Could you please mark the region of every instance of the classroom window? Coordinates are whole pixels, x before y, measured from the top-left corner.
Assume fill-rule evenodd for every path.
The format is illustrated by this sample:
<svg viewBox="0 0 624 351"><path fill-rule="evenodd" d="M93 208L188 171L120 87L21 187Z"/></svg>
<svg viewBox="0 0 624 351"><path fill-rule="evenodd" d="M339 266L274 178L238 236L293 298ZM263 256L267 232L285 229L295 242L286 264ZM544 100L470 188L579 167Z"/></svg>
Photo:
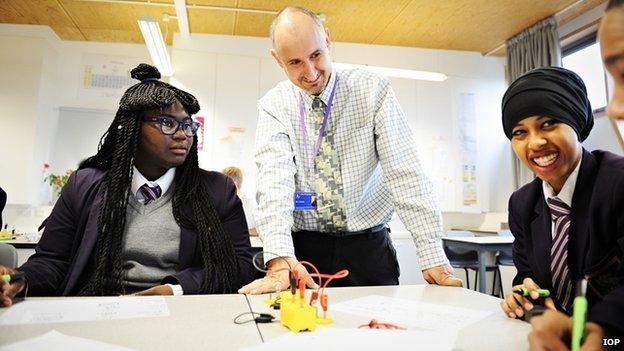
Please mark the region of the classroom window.
<svg viewBox="0 0 624 351"><path fill-rule="evenodd" d="M600 48L597 39L596 33L592 34L566 46L562 50L562 66L575 72L582 78L586 85L589 99L593 108L594 112L603 112L607 103L607 88L606 75L604 70L600 53Z"/></svg>

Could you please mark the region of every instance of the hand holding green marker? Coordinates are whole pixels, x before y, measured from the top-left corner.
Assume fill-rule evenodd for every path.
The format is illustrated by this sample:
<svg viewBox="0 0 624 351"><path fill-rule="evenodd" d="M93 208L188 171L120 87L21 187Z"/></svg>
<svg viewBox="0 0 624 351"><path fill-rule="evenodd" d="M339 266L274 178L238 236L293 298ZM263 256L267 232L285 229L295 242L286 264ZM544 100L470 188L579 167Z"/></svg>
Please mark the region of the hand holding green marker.
<svg viewBox="0 0 624 351"><path fill-rule="evenodd" d="M582 341L584 334L584 328L586 319L588 303L585 295L587 288L587 280L581 279L577 284L577 294L573 302L572 332L571 351L579 351L581 346Z"/></svg>
<svg viewBox="0 0 624 351"><path fill-rule="evenodd" d="M21 280L25 278L25 273L23 272L15 272L17 273L10 274L6 274L1 276L1 279L9 283L13 281Z"/></svg>
<svg viewBox="0 0 624 351"><path fill-rule="evenodd" d="M530 296L530 290L524 287L521 287L516 290L513 291L516 293L518 293L525 297ZM540 297L549 297L550 295L550 291L547 289L537 289L534 291L537 291Z"/></svg>

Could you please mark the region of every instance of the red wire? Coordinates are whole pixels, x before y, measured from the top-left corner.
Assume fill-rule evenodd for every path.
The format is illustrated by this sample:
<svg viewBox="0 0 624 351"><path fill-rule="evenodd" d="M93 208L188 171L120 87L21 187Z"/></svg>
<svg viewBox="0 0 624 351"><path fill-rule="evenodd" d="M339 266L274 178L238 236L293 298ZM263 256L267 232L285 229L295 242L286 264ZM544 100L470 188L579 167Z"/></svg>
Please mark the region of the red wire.
<svg viewBox="0 0 624 351"><path fill-rule="evenodd" d="M321 275L319 271L315 265L307 261L299 261L299 264L306 265L312 268L318 277L319 280L318 285L320 286L322 284ZM311 273L310 276L313 276ZM296 266L295 267L296 269Z"/></svg>
<svg viewBox="0 0 624 351"><path fill-rule="evenodd" d="M321 274L315 265L310 262L306 261L299 261L299 263L292 268L294 273L295 269L299 264L309 266L316 273L308 274L312 277L317 277L318 279L317 298L321 298L321 297L324 292L324 290L331 281L335 279L340 279L349 275L349 271L345 269L337 272L333 274ZM322 278L327 278L325 284L322 284ZM312 304L312 298L309 304Z"/></svg>
<svg viewBox="0 0 624 351"><path fill-rule="evenodd" d="M348 276L349 272L349 271L345 269L337 272L330 276L321 289L319 286L320 293L319 296L321 296L324 292L324 290L330 282L334 279L340 279L345 277Z"/></svg>
<svg viewBox="0 0 624 351"><path fill-rule="evenodd" d="M365 328L367 327L371 329L391 329L406 330L406 328L394 324L382 322L379 322L373 318L368 324L364 324L359 326L358 328Z"/></svg>

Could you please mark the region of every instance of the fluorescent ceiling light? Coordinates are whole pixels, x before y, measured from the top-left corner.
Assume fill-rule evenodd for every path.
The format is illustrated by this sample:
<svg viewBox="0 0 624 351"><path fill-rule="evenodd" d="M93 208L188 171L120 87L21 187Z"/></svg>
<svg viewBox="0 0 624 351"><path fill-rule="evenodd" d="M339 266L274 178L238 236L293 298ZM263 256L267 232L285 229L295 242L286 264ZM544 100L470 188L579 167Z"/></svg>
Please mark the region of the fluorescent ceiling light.
<svg viewBox="0 0 624 351"><path fill-rule="evenodd" d="M420 71L414 70L393 68L385 67L364 65L356 64L338 63L334 63L334 66L338 68L358 68L367 70L383 75L390 77L402 78L419 80L436 81L444 81L448 78L445 74L434 72Z"/></svg>
<svg viewBox="0 0 624 351"><path fill-rule="evenodd" d="M170 59L159 25L157 21L152 16L142 16L138 19L138 23L146 44L154 65L155 65L163 76L172 76L173 72Z"/></svg>
<svg viewBox="0 0 624 351"><path fill-rule="evenodd" d="M186 4L185 0L174 0L175 7L178 24L179 29L182 37L185 38L190 38L190 33L187 13Z"/></svg>

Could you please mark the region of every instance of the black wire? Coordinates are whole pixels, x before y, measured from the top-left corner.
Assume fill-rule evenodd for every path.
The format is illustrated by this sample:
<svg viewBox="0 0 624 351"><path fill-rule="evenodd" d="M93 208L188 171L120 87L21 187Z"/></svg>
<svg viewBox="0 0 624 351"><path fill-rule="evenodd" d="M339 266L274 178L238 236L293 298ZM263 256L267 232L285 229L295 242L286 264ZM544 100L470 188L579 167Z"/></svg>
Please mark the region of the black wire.
<svg viewBox="0 0 624 351"><path fill-rule="evenodd" d="M265 273L269 273L267 268L264 264L264 268L259 266L256 261L257 257L261 254L269 254L275 256L275 258L279 258L285 261L288 266L288 270L291 271L293 269L289 262L283 257L271 252L265 251L260 251L255 254L252 258L252 262L255 268L260 271ZM276 270L276 272L283 271L281 270L286 270L286 268L281 268L283 269Z"/></svg>
<svg viewBox="0 0 624 351"><path fill-rule="evenodd" d="M278 296L274 302L270 305L270 307L276 310L280 310L281 308L281 297Z"/></svg>
<svg viewBox="0 0 624 351"><path fill-rule="evenodd" d="M248 323L252 321L254 321L257 323L269 323L271 322L276 318L272 315L267 313L249 312L245 312L240 314L234 318L234 323L239 325ZM239 318L247 314L258 315L258 317L243 321L238 321Z"/></svg>
<svg viewBox="0 0 624 351"><path fill-rule="evenodd" d="M249 311L252 311L249 313L254 313L253 308L251 308L251 302L249 302L249 298L246 293L245 296L245 300L247 300L247 306L249 306ZM264 344L264 336L263 336L259 326L258 327L258 323L256 323L256 328L258 331L258 335L260 335L260 341L261 339ZM239 317L240 315L236 316ZM233 319L236 320L236 318Z"/></svg>
<svg viewBox="0 0 624 351"><path fill-rule="evenodd" d="M260 315L260 313L254 312L245 312L236 316L233 321L234 323L240 325L245 324L256 320L253 318L240 322L242 321L238 321L239 318L248 314L252 314L253 315L255 314Z"/></svg>

